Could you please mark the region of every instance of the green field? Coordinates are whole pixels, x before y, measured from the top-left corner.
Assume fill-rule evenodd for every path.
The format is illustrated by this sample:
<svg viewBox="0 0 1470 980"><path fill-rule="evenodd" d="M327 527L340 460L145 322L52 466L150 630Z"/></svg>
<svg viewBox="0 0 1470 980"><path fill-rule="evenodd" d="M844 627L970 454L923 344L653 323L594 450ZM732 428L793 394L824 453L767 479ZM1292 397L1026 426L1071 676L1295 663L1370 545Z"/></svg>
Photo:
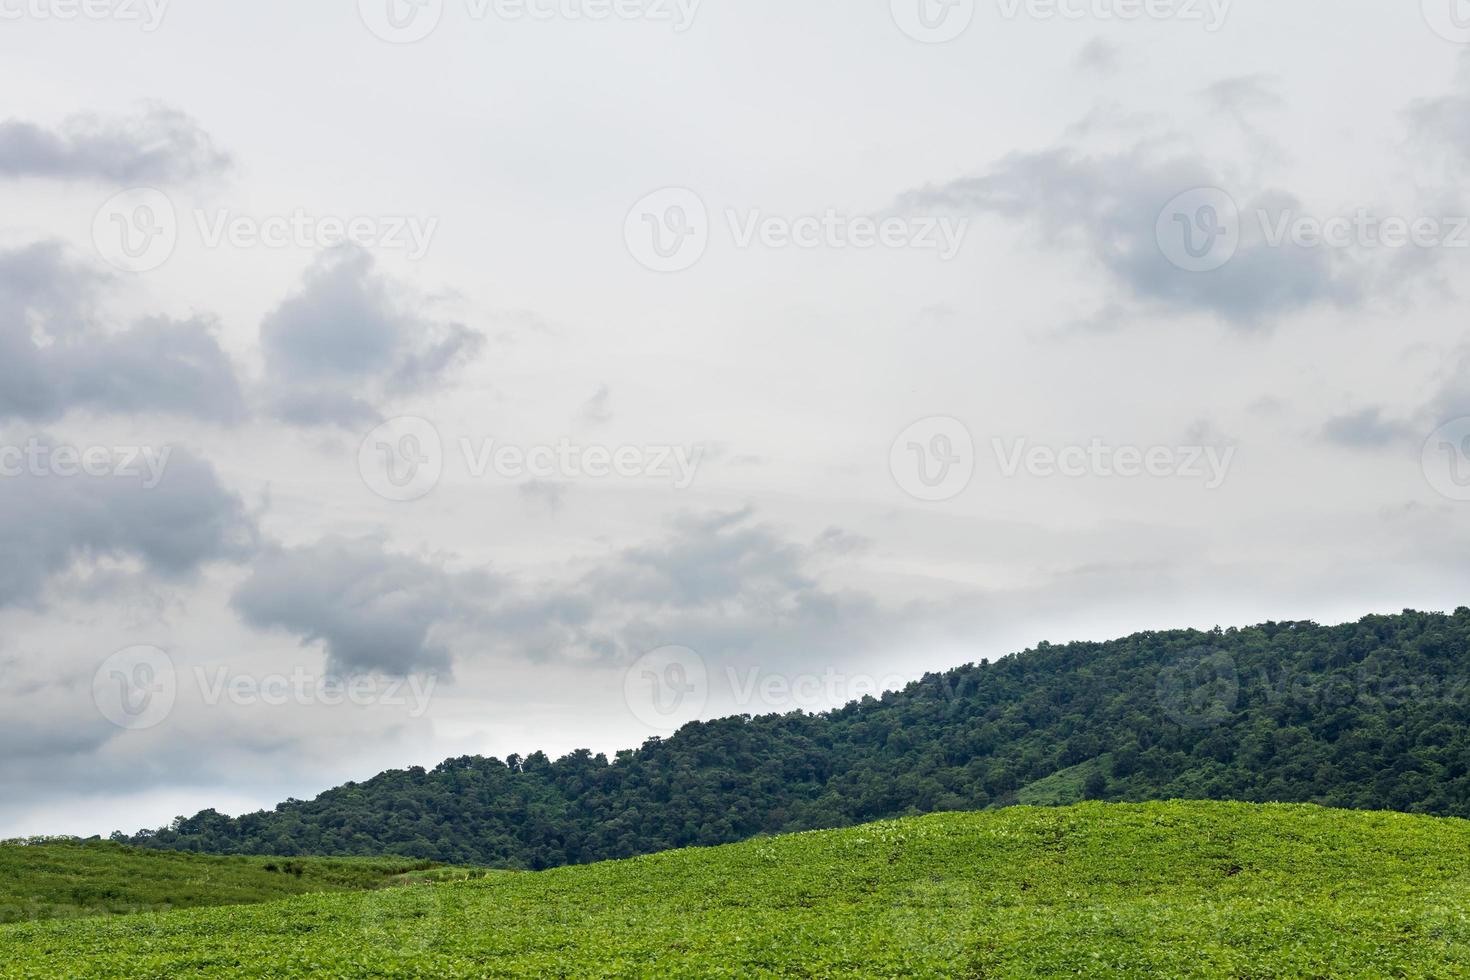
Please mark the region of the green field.
<svg viewBox="0 0 1470 980"><path fill-rule="evenodd" d="M1018 808L974 814L944 814L535 873L497 873L480 879L351 894L308 895L260 905L0 926L0 975L11 976L588 976L1044 976L1465 976L1470 970L1470 822L1390 813L1342 812L1313 807L1215 803L1087 804L1065 809Z"/></svg>
<svg viewBox="0 0 1470 980"><path fill-rule="evenodd" d="M55 841L0 844L0 923L264 902L312 892L367 890L406 882L417 876L441 874L432 862L410 859L230 858L145 850L100 841Z"/></svg>

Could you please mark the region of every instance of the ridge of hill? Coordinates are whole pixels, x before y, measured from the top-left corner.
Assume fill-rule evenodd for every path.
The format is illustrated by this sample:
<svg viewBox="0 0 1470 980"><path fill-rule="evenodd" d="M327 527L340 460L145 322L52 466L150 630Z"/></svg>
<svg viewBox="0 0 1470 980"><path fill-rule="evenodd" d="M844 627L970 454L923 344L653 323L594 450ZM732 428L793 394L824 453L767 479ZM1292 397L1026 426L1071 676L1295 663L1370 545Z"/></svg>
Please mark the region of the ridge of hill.
<svg viewBox="0 0 1470 980"><path fill-rule="evenodd" d="M1453 976L1470 958L1470 826L1468 821L1391 813L1337 811L1302 805L1176 802L950 813L532 873L502 873L467 882L356 894L313 895L253 906L0 927L0 976L553 976L1172 976Z"/></svg>
<svg viewBox="0 0 1470 980"><path fill-rule="evenodd" d="M1047 644L997 660L927 675L906 688L820 714L740 716L693 724L610 759L584 750L553 761L540 752L504 760L469 756L378 776L235 819L210 810L122 840L149 847L245 854L395 855L513 869L538 869L929 812L985 809L1019 803L1067 804L1086 798L1126 802L1177 798L1304 803L1470 817L1470 608L1450 615L1409 611L1338 626L1291 622L1209 631L1144 632L1114 641Z"/></svg>

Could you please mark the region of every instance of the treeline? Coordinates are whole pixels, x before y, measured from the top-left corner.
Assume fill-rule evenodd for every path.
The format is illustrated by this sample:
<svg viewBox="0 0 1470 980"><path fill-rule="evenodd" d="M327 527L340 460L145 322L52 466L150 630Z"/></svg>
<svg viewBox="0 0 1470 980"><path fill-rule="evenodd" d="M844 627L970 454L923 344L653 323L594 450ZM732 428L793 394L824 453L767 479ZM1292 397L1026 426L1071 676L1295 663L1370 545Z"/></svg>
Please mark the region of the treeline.
<svg viewBox="0 0 1470 980"><path fill-rule="evenodd" d="M524 757L451 759L431 770L394 771L236 819L208 810L161 829L113 839L151 847L223 854L391 855L502 867L535 869L942 810L978 809L1034 800L1068 803L1082 796L1121 801L1179 798L1294 802L1470 817L1470 608L1451 615L1408 612L1336 627L1284 622L1231 630L1148 632L1105 643L1047 644L997 661L926 676L906 689L818 715L741 716L692 725L610 759L583 750L554 761L539 752Z"/></svg>

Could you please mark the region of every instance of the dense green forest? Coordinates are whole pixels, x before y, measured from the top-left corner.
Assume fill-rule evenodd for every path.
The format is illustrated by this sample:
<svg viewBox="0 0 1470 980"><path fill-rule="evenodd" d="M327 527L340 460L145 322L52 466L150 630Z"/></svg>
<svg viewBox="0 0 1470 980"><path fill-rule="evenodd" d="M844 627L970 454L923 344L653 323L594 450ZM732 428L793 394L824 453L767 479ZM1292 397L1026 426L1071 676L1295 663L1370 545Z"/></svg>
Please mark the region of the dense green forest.
<svg viewBox="0 0 1470 980"><path fill-rule="evenodd" d="M1470 608L1451 615L1409 612L1329 628L1302 621L1228 630L1148 632L1105 643L1048 644L989 663L928 675L908 688L817 715L798 713L697 723L610 759L584 751L553 761L540 752L508 760L463 756L427 770L395 771L237 819L208 810L125 840L152 847L232 854L396 855L499 867L536 869L928 812L1095 799L1125 801L1177 798L1316 803L1336 807L1470 817Z"/></svg>

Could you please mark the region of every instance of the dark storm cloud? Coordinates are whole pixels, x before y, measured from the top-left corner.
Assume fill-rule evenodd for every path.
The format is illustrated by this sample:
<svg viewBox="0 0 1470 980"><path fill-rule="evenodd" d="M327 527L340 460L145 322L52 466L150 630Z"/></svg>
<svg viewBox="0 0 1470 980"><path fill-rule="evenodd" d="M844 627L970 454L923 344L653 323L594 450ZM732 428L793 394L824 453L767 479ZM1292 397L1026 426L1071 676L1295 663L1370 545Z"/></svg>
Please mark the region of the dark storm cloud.
<svg viewBox="0 0 1470 980"><path fill-rule="evenodd" d="M0 176L70 179L101 179L131 185L192 179L223 172L231 165L228 155L217 149L211 137L192 118L177 110L154 104L136 117L112 119L89 114L71 116L55 128L17 119L0 122Z"/></svg>
<svg viewBox="0 0 1470 980"><path fill-rule="evenodd" d="M247 624L260 629L279 629L299 635L304 645L321 643L327 655L329 669L345 675L380 673L393 676L449 672L451 657L443 632L476 617L477 604L490 600L494 582L483 574L455 574L419 558L389 553L377 539L331 538L307 547L269 549L255 564L250 578L237 589L231 602Z"/></svg>
<svg viewBox="0 0 1470 980"><path fill-rule="evenodd" d="M214 336L214 325L206 320L145 319L121 330L105 330L98 304L111 279L71 258L58 243L42 243L0 252L0 416L49 422L76 408L106 414L162 413L233 423L243 415L243 399L234 366Z"/></svg>
<svg viewBox="0 0 1470 980"><path fill-rule="evenodd" d="M108 558L136 560L150 575L165 580L186 581L207 562L244 560L253 552L257 532L240 499L223 488L211 464L183 450L158 447L129 463L122 453L115 460L115 472L98 476L32 472L12 458L6 458L7 475L0 482L0 554L0 607L38 601L48 581L85 561Z"/></svg>
<svg viewBox="0 0 1470 980"><path fill-rule="evenodd" d="M377 419L377 404L437 384L452 368L480 353L484 336L460 324L429 320L415 310L415 300L376 271L371 254L355 247L340 247L323 254L308 272L302 287L266 317L261 328L261 343L266 363L266 398L274 417L298 425L350 425Z"/></svg>

